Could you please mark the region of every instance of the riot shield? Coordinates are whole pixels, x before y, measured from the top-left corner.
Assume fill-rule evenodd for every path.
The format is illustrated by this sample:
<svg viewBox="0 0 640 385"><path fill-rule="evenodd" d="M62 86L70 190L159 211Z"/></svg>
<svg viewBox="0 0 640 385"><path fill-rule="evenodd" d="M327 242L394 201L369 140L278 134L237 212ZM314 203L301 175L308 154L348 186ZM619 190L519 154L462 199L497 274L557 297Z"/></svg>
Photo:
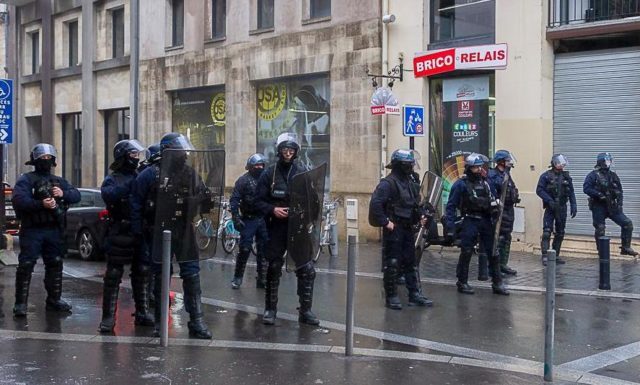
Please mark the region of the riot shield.
<svg viewBox="0 0 640 385"><path fill-rule="evenodd" d="M436 208L441 196L443 188L443 183L442 178L430 171L426 171L423 177L420 189L420 206L424 208L427 214L427 221L426 225L421 227L416 238L415 247L420 254L421 255L425 247L426 239L424 238L433 238L434 231L437 238L437 208Z"/></svg>
<svg viewBox="0 0 640 385"><path fill-rule="evenodd" d="M155 223L153 231L153 260L157 263L161 263L162 253L162 234L164 230L170 230L172 234L171 251L177 262L194 261L200 259L200 252L196 242L197 235L210 237L214 255L217 242L217 231L210 229L216 225L220 214L224 185L224 170L225 154L224 150L191 150L163 149L160 164L160 173L157 184ZM196 233L203 230L203 234Z"/></svg>
<svg viewBox="0 0 640 385"><path fill-rule="evenodd" d="M289 184L290 202L289 207L287 255L289 260L297 269L312 261L317 254L319 248L326 170L328 165L324 163L318 167L306 172L295 175Z"/></svg>

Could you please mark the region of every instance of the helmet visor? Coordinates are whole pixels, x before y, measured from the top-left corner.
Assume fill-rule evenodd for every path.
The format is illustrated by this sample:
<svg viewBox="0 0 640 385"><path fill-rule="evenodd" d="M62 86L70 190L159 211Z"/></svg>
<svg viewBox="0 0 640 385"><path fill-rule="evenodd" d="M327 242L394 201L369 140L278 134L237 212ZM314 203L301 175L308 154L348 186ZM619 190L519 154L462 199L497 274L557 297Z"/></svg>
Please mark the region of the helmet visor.
<svg viewBox="0 0 640 385"><path fill-rule="evenodd" d="M277 137L276 146L279 146L281 143L286 142L292 142L297 144L299 143L297 134L295 133L286 132L281 134Z"/></svg>
<svg viewBox="0 0 640 385"><path fill-rule="evenodd" d="M515 167L516 163L517 165L517 160L515 156L512 152L509 152L509 156L505 159L505 165L508 167Z"/></svg>
<svg viewBox="0 0 640 385"><path fill-rule="evenodd" d="M564 167L568 165L569 163L567 158L562 154L555 155L552 162L554 166L559 166Z"/></svg>
<svg viewBox="0 0 640 385"><path fill-rule="evenodd" d="M172 149L182 150L189 151L195 150L195 148L188 138L184 135L180 135L175 138L169 142L167 148Z"/></svg>
<svg viewBox="0 0 640 385"><path fill-rule="evenodd" d="M127 152L131 158L136 158L140 160L141 161L145 159L146 159L146 155L147 151L138 140L133 139L128 141L129 143L128 151Z"/></svg>
<svg viewBox="0 0 640 385"><path fill-rule="evenodd" d="M57 153L55 148L53 145L45 143L40 143L35 146L32 151L33 159L35 160L40 158L46 155L49 155L53 157L57 157Z"/></svg>

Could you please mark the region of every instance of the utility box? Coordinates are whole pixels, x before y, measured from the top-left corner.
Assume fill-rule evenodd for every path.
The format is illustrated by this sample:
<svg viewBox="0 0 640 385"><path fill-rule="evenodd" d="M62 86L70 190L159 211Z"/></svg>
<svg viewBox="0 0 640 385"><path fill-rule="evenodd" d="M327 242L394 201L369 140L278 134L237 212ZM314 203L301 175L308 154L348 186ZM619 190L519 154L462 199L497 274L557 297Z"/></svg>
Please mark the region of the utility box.
<svg viewBox="0 0 640 385"><path fill-rule="evenodd" d="M360 241L359 240L358 221L358 199L346 199L345 202L346 226L347 232L347 240L349 236L356 236L356 242Z"/></svg>

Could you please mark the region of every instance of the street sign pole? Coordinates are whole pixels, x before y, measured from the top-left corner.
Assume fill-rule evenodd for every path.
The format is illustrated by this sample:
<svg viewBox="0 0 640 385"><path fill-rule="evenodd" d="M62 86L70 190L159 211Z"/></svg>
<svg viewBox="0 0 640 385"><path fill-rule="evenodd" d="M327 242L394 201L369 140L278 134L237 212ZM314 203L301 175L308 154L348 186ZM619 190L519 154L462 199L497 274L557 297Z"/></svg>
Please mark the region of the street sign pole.
<svg viewBox="0 0 640 385"><path fill-rule="evenodd" d="M412 135L409 139L409 149L411 150L415 150L415 137L413 136Z"/></svg>

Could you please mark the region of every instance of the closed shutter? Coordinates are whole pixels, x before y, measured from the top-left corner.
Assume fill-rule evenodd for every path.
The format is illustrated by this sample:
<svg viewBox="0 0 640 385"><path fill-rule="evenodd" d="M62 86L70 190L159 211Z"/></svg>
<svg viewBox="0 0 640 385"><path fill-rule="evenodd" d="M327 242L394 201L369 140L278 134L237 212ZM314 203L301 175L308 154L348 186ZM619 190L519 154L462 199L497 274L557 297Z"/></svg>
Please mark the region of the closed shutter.
<svg viewBox="0 0 640 385"><path fill-rule="evenodd" d="M557 55L555 59L554 80L554 152L566 154L569 162L568 170L573 177L579 213L575 219L568 219L566 234L592 235L594 231L586 195L581 191L586 174L593 170L598 152L611 152L614 158L614 169L620 177L624 192L624 212L635 224L634 237L640 237L640 48L594 51ZM607 220L607 235L620 236L619 227Z"/></svg>

